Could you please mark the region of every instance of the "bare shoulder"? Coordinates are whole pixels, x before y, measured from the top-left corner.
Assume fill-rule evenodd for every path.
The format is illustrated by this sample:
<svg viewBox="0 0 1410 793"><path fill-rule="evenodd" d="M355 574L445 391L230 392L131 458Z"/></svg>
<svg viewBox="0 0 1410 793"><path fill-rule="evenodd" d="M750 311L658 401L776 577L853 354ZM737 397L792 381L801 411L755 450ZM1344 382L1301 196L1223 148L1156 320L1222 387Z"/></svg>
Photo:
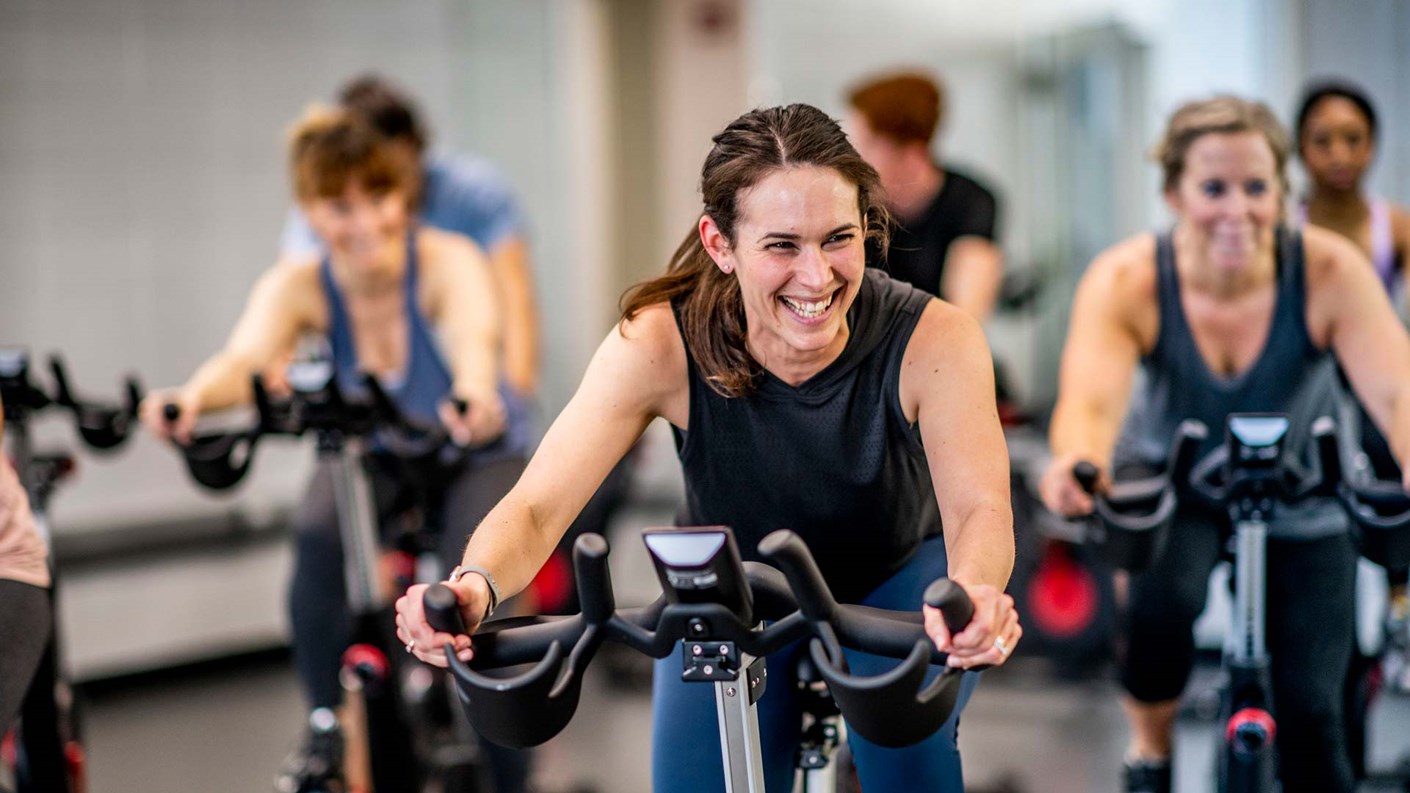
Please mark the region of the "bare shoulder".
<svg viewBox="0 0 1410 793"><path fill-rule="evenodd" d="M662 303L645 307L630 319L616 322L592 358L581 390L594 394L599 404L622 412L652 416L661 416L677 426L686 427L688 416L687 358L683 341L670 306Z"/></svg>
<svg viewBox="0 0 1410 793"><path fill-rule="evenodd" d="M1114 301L1119 301L1117 305L1128 304L1132 301L1153 301L1157 290L1156 239L1153 234L1143 233L1119 242L1096 256L1081 279L1081 288L1104 296Z"/></svg>
<svg viewBox="0 0 1410 793"><path fill-rule="evenodd" d="M1369 274L1371 271L1365 255L1355 244L1340 234L1320 227L1308 225L1302 229L1305 269L1309 289L1315 292L1342 281L1353 274Z"/></svg>
<svg viewBox="0 0 1410 793"><path fill-rule="evenodd" d="M302 322L311 322L322 316L325 303L320 275L320 257L315 254L284 256L261 275L256 284L252 299L261 299L282 310L295 313Z"/></svg>
<svg viewBox="0 0 1410 793"><path fill-rule="evenodd" d="M432 279L448 276L448 271L464 270L468 264L472 270L482 269L487 262L484 252L472 239L461 234L430 227L422 226L415 231L415 242L419 267Z"/></svg>

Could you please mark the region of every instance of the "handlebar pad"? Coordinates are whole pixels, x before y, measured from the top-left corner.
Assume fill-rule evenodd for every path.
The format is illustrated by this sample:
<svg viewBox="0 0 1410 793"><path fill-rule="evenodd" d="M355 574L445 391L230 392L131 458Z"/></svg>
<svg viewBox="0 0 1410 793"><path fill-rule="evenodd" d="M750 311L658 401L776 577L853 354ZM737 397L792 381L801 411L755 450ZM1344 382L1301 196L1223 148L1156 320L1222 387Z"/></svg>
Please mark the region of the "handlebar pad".
<svg viewBox="0 0 1410 793"><path fill-rule="evenodd" d="M930 583L923 595L923 603L940 610L947 627L952 635L961 632L972 621L974 614L974 606L966 591L957 583L945 577Z"/></svg>
<svg viewBox="0 0 1410 793"><path fill-rule="evenodd" d="M455 592L443 584L437 583L428 587L423 596L423 605L428 623L437 631L457 635L465 634L465 626Z"/></svg>

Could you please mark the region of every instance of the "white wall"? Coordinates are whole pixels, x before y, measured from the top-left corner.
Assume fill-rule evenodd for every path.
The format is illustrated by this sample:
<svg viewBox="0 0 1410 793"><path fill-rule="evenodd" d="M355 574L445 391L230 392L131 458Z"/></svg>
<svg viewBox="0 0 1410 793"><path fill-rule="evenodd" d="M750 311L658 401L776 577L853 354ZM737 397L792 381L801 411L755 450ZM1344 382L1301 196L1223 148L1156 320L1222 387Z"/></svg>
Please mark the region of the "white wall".
<svg viewBox="0 0 1410 793"><path fill-rule="evenodd" d="M135 371L151 386L177 383L222 342L255 276L271 263L287 199L282 134L309 100L326 99L349 76L371 68L389 75L419 94L440 142L485 153L500 164L518 190L529 217L545 334L545 402L552 414L564 402L607 322L595 197L604 193L593 132L600 124L602 51L592 34L601 0L411 0L391 4L373 0L243 0L237 3L189 3L179 0L15 0L0 5L0 292L0 344L25 344L39 353L63 350L80 385L94 395L115 393L119 374ZM173 454L144 439L111 461L88 463L82 479L55 502L60 530L91 528L212 509L185 479ZM245 509L285 502L302 488L302 453L260 458L256 478L234 503ZM68 443L70 434L59 426L44 435Z"/></svg>

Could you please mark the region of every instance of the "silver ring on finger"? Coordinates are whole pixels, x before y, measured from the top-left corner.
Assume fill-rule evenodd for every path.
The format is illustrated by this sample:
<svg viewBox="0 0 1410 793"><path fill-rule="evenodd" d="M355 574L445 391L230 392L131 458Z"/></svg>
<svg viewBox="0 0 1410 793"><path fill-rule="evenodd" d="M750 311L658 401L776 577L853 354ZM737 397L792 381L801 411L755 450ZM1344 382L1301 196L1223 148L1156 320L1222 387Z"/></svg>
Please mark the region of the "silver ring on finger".
<svg viewBox="0 0 1410 793"><path fill-rule="evenodd" d="M413 653L415 649L415 644L414 640L405 644L405 649L408 654Z"/></svg>
<svg viewBox="0 0 1410 793"><path fill-rule="evenodd" d="M993 646L998 649L1001 655L1006 658L1012 650L1002 636L994 638Z"/></svg>

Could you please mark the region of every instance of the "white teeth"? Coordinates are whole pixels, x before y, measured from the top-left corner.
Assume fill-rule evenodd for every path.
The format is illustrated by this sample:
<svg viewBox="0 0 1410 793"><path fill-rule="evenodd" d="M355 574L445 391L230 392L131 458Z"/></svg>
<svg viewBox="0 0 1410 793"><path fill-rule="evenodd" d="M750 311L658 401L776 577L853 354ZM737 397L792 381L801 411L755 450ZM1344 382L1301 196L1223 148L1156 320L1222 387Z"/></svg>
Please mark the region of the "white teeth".
<svg viewBox="0 0 1410 793"><path fill-rule="evenodd" d="M836 292L819 301L815 302L807 302L783 296L779 298L793 311L806 318L815 318L822 315L829 308Z"/></svg>

